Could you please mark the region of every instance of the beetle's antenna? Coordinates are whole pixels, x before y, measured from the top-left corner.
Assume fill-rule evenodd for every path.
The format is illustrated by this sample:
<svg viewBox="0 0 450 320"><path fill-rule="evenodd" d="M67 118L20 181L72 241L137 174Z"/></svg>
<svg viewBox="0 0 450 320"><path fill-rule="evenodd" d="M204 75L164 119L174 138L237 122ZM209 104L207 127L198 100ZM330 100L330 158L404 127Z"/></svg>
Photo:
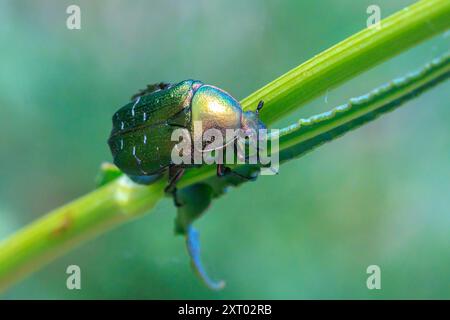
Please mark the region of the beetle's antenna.
<svg viewBox="0 0 450 320"><path fill-rule="evenodd" d="M259 115L259 111L263 108L264 104L264 101L262 100L260 100L257 107L255 112L256 112L257 115Z"/></svg>
<svg viewBox="0 0 450 320"><path fill-rule="evenodd" d="M214 290L220 290L224 288L225 284L223 280L216 282L209 278L201 262L200 255L200 246L199 235L198 231L193 228L191 224L187 227L186 238L186 243L193 267L199 276L208 287Z"/></svg>

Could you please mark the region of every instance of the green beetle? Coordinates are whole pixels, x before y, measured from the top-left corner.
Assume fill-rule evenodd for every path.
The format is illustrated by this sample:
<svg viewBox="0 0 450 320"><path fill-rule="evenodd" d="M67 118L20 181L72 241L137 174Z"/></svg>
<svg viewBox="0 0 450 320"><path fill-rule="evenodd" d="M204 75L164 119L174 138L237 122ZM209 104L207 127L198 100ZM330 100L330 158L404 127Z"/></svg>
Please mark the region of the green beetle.
<svg viewBox="0 0 450 320"><path fill-rule="evenodd" d="M113 156L115 165L137 183L150 183L169 170L169 183L166 189L167 192L173 192L177 181L181 178L186 168L194 166L194 164L187 164L175 165L171 158L172 150L178 142L170 140L174 129L185 128L191 133L191 140L195 122L201 120L203 132L209 129L217 129L224 133L226 129L241 129L245 132L252 130L254 132L266 126L259 120L258 112L264 104L261 100L255 112L250 111L244 112L239 102L226 92L214 86L205 84L195 80L186 80L176 84L162 83L150 85L145 89L132 97L132 101L117 111L113 117L113 127L108 143ZM219 163L216 170L219 176L231 171Z"/></svg>
<svg viewBox="0 0 450 320"><path fill-rule="evenodd" d="M186 169L196 165L192 164L175 164L171 158L173 150L178 141L172 141L172 132L176 129L185 129L191 135L190 140L194 141L195 124L201 122L202 133L210 129L218 129L223 135L227 129L242 129L246 135L250 132L256 132L266 126L259 120L259 111L263 106L263 100L259 103L255 112L248 111L244 112L239 102L226 92L216 87L193 80L186 80L176 84L161 83L150 85L131 98L131 102L120 109L113 115L113 126L108 143L113 156L115 165L137 183L146 184L151 183L169 171L169 181L165 191L173 195L174 201L178 208L178 215L176 221L176 232L186 237L186 243L192 264L199 275L206 285L212 289L219 289L223 287L224 281L214 282L208 276L200 260L200 246L198 233L192 226L193 221L199 217L206 209L211 201L211 187L204 184L198 184L182 189L178 200L177 195L176 184ZM245 179L252 179L232 171L222 164L217 164L217 176L223 176L230 172ZM223 147L229 142L225 140L219 148Z"/></svg>

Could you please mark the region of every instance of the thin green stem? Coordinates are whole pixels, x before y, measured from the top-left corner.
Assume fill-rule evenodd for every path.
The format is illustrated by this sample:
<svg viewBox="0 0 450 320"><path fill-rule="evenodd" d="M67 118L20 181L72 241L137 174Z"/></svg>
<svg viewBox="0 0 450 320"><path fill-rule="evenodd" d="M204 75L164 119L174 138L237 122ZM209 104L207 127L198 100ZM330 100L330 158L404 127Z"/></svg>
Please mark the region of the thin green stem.
<svg viewBox="0 0 450 320"><path fill-rule="evenodd" d="M301 156L326 142L334 140L344 134L366 123L374 120L385 113L390 112L434 86L450 78L450 52L429 63L419 70L400 78L395 79L373 90L367 94L352 99L347 103L331 110L311 117L307 119L301 119L295 124L280 130L280 138L279 143L281 163Z"/></svg>
<svg viewBox="0 0 450 320"><path fill-rule="evenodd" d="M382 20L380 29L372 28L367 28L326 50L276 79L247 97L242 101L243 109L254 109L260 100L264 100L265 104L261 114L263 122L270 124L287 115L293 110L326 92L326 90L334 87L417 44L422 41L448 29L450 24L450 0L422 0Z"/></svg>

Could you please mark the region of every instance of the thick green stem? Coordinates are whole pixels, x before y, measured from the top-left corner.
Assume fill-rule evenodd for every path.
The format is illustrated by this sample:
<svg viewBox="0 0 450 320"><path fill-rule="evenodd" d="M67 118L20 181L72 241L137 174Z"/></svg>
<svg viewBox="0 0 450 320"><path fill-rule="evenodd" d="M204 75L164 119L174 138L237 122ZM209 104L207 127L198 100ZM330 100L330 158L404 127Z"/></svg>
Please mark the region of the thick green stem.
<svg viewBox="0 0 450 320"><path fill-rule="evenodd" d="M145 187L134 184L124 176L111 183L49 213L11 236L0 244L0 292L11 284L15 282L61 254L69 250L76 245L117 225L134 218L150 210L163 196L163 190L165 183L161 180L149 187Z"/></svg>
<svg viewBox="0 0 450 320"><path fill-rule="evenodd" d="M450 0L424 0L382 21L382 30L365 30L351 37L287 73L243 100L243 108L255 107L261 98L266 102L262 115L266 123L270 124L302 104L322 93L328 88L336 85L419 42L449 28L450 24ZM160 180L148 187L139 186L130 182L127 177L121 177L105 186L45 215L40 219L19 231L0 243L0 291L87 239L100 234L113 227L149 211L163 196L164 180ZM190 185L213 175L214 171L208 166L187 173L180 182L180 187ZM295 135L296 141L291 140L280 146L286 150L299 142L299 136ZM323 128L332 129L331 123ZM432 80L428 74L425 81Z"/></svg>

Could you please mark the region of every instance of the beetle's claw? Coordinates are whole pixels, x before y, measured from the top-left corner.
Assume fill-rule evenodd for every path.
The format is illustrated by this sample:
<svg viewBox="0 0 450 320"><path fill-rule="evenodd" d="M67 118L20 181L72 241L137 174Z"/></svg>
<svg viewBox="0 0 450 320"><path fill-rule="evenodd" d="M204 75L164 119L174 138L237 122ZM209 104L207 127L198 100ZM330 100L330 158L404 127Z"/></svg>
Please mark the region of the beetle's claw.
<svg viewBox="0 0 450 320"><path fill-rule="evenodd" d="M190 224L187 229L186 238L186 243L189 254L191 259L192 265L196 272L202 280L210 289L215 290L220 290L224 288L225 284L223 280L218 281L214 281L209 277L204 268L200 258L200 246L199 235L198 231L193 228Z"/></svg>

